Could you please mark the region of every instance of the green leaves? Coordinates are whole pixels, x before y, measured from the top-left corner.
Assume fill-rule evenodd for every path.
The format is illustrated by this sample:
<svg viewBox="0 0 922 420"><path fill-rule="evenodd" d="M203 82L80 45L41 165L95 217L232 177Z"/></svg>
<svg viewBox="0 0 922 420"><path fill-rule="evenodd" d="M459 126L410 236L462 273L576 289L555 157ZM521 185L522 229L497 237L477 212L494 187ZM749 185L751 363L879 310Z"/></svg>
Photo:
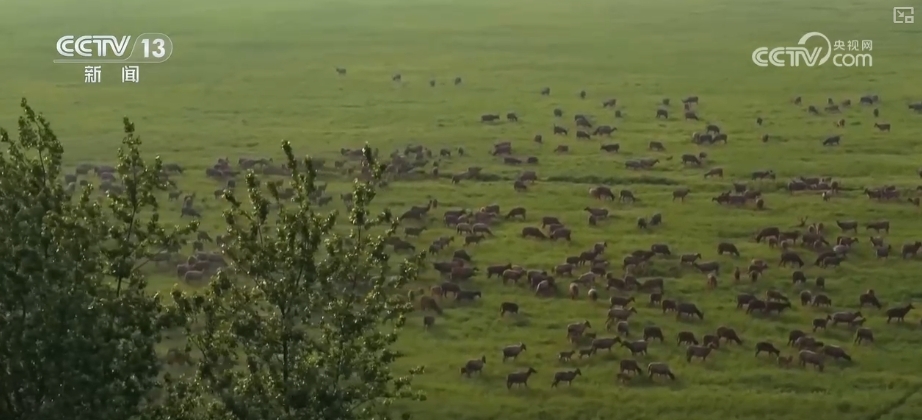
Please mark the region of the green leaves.
<svg viewBox="0 0 922 420"><path fill-rule="evenodd" d="M390 418L394 399L424 397L411 389L411 376L395 376L389 367L399 356L391 348L411 306L398 291L417 278L423 255L392 265L383 241L395 233L396 223L389 212L372 215L369 208L384 169L370 148L363 149L369 182L355 182L347 220L342 220L337 212L319 213L313 203L323 196L327 185L318 185L314 162L309 157L298 162L288 141L282 144L289 181L262 183L253 172L246 173L246 203L226 190L226 235L223 250L231 265L217 273L202 293L171 292L167 303L149 291L142 269L157 253L179 249L198 228L198 222L169 227L160 220L158 196L169 184L160 159L144 160L134 123L124 118L124 136L115 167L96 166L96 175L107 173L99 188L106 193L102 199L91 184L78 190L74 175L64 176L63 149L48 121L23 101L16 139L0 128L0 237L0 254L6 257L0 268L0 407L4 419L248 419L353 419ZM170 357L192 356L197 362L189 375L162 374L156 350L163 334L178 329L184 333L186 347Z"/></svg>
<svg viewBox="0 0 922 420"><path fill-rule="evenodd" d="M149 166L142 158L140 150L141 140L135 133L134 124L126 117L123 122L125 136L118 151L118 164L115 168L120 184L124 186L124 192L120 194L107 193L108 220L117 222L108 227L102 251L107 263L104 267L105 273L115 279L117 293L121 293L124 282L136 292L143 292L145 285L138 269L149 262L152 254L175 248L182 239L197 231L198 224L195 220L184 226L168 229L161 225L155 193L166 190L168 185L163 174L162 160L157 156Z"/></svg>
<svg viewBox="0 0 922 420"><path fill-rule="evenodd" d="M200 360L195 376L173 385L168 400L182 400L182 404L165 403L162 416L191 419L197 412L208 411L221 418L274 419L331 418L356 419L387 417L392 399L412 396L409 377L394 377L388 367L396 358L391 348L404 316L412 309L408 304L390 298L397 290L416 278L421 258L404 262L395 274L383 249L383 238L394 233L388 212L370 219L368 205L375 198L371 183L357 183L354 189L354 205L350 212L348 241L336 232L338 213L317 213L312 203L324 192L316 183L317 175L310 157L298 163L288 142L282 144L290 174L287 186L269 181L265 196L255 173L246 174L248 206L244 206L231 192L224 193L230 207L225 213L230 238L224 252L232 261L231 269L220 273L204 293L190 296L175 290L172 297L192 321L186 331ZM191 382L201 384L198 395L177 395ZM374 179L380 179L380 170L366 147L367 166L376 168ZM370 234L373 228L385 227L384 236ZM172 406L185 408L169 411ZM246 369L229 369L237 365Z"/></svg>
<svg viewBox="0 0 922 420"><path fill-rule="evenodd" d="M0 129L0 141L5 147L0 156L0 255L7 256L0 272L0 367L0 398L5 418L20 419L53 418L90 419L125 419L138 416L156 383L160 365L154 350L167 323L160 320L165 311L158 297L148 294L139 268L155 247L178 241L195 227L168 230L160 224L154 192L158 187L159 162L149 166L140 156L140 140L134 136L133 125L125 120L126 132L117 167L118 178L124 186L123 193L109 193L105 201L108 212L91 196L92 188L84 188L75 200L61 182L63 149L48 121L23 101L16 140Z"/></svg>

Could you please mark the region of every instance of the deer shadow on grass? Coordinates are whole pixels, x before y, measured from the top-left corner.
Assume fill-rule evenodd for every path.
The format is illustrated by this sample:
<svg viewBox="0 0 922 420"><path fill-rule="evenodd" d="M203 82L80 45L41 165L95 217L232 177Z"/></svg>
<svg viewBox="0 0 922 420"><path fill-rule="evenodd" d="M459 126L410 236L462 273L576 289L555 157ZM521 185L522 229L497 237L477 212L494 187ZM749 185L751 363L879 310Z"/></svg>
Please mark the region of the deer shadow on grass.
<svg viewBox="0 0 922 420"><path fill-rule="evenodd" d="M671 380L663 377L655 377L655 379L651 379L648 373L644 372L643 374L639 374L633 375L630 381L624 384L620 384L618 385L634 388L661 388L665 387L674 390L681 390L686 388L685 384L677 374L675 380Z"/></svg>
<svg viewBox="0 0 922 420"><path fill-rule="evenodd" d="M532 316L528 313L518 312L520 313L510 314L508 313L500 317L499 321L514 327L527 327L531 326L531 320Z"/></svg>
<svg viewBox="0 0 922 420"><path fill-rule="evenodd" d="M679 317L673 317L674 321L680 324L700 326L702 325L704 321L696 316L695 317L681 316Z"/></svg>

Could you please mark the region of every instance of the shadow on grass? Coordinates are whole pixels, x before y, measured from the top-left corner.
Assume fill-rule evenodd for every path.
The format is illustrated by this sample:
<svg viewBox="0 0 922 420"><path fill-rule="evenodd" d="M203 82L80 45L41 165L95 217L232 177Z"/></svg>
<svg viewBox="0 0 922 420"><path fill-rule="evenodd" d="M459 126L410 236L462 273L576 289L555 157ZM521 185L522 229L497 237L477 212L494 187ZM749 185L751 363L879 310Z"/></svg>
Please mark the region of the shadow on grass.
<svg viewBox="0 0 922 420"><path fill-rule="evenodd" d="M426 332L433 337L437 339L446 339L451 338L451 334L449 332L447 328L443 328L438 323L429 328Z"/></svg>
<svg viewBox="0 0 922 420"><path fill-rule="evenodd" d="M499 322L503 322L512 326L517 327L527 327L531 325L531 321L532 315L526 312L520 312L515 314L511 314L507 313L506 315L500 317Z"/></svg>
<svg viewBox="0 0 922 420"><path fill-rule="evenodd" d="M648 375L636 375L626 384L619 384L617 385L633 388L668 388L674 390L681 390L686 388L685 384L683 383L682 378L677 375L675 381L664 378L651 379Z"/></svg>

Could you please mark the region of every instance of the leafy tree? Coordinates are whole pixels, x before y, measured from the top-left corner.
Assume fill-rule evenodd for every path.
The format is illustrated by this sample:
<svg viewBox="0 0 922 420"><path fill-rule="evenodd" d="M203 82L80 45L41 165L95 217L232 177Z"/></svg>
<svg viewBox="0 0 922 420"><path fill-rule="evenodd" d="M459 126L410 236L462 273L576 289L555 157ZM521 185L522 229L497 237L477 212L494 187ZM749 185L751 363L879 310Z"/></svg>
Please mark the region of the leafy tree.
<svg viewBox="0 0 922 420"><path fill-rule="evenodd" d="M373 218L367 207L376 195L371 183L357 183L353 189L354 204L349 213L349 233L345 237L334 232L339 213L321 214L313 210L312 200L324 192L316 183L315 167L309 158L300 163L294 158L290 144L285 142L283 148L291 175L288 183L294 194L291 200L281 200L278 183L267 183L268 196L261 190L259 179L251 172L245 176L249 202L245 207L231 192L224 192L229 208L224 214L228 236L223 253L231 260L230 269L219 273L202 293L187 294L175 289L173 295L178 310L185 315L189 354L198 361L194 374L168 379L163 403L148 418L221 420L386 419L393 413L392 402L400 398L423 398L410 388L410 379L419 369L398 377L391 372L390 365L399 356L391 347L412 306L404 297L393 292L415 280L423 255L402 262L394 269L384 247L387 238L394 234L396 223L387 211ZM365 147L365 163L373 174L371 182L379 180L384 166L375 164L371 149ZM385 227L384 235L371 235L371 229Z"/></svg>
<svg viewBox="0 0 922 420"><path fill-rule="evenodd" d="M159 297L148 293L140 270L153 252L176 247L183 236L195 230L195 224L167 231L159 219L155 192L165 187L159 159L150 164L141 158L139 148L141 144L129 119L124 120L125 133L114 174L124 191L110 192L101 201L91 188L64 187L62 164L64 150L47 119L33 110L23 98L16 140L0 128L0 141L6 148L0 152L0 262L0 419L51 419L124 420L140 415L157 380L160 365L154 350L169 319Z"/></svg>

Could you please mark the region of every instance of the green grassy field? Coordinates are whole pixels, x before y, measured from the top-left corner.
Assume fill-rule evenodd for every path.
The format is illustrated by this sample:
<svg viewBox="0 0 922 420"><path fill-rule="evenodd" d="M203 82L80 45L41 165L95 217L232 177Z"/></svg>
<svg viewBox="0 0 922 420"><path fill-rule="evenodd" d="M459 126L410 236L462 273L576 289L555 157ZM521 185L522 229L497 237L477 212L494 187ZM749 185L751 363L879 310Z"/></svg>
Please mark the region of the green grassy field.
<svg viewBox="0 0 922 420"><path fill-rule="evenodd" d="M557 352L571 348L564 337L566 324L588 318L602 337L607 304L563 298L537 299L530 290L479 277L463 287L484 291L484 299L471 305L445 301L446 312L427 333L414 318L399 345L407 355L398 368L421 364L427 369L416 385L428 393L428 401L408 406L423 419L716 419L819 418L888 420L918 418L922 406L919 314L911 313L905 325L888 325L877 309L862 309L878 340L875 345L853 346L853 330L842 327L816 334L824 341L844 346L854 358L853 364L833 363L822 373L800 368L779 369L771 358L753 358L754 342L768 340L783 348L789 329L809 329L811 320L828 312L858 308L858 293L872 287L888 307L919 298L919 260L877 260L862 226L857 251L838 269L813 267L811 250L798 250L809 262L808 277L825 276L834 305L829 311L799 306L777 317L750 317L735 309L735 295L774 288L796 297L789 269L776 267L778 252L752 240L755 230L766 225L792 229L801 217L826 223L831 239L840 234L834 220L890 220L894 227L885 240L895 247L922 238L919 209L906 202L877 203L860 194L861 188L892 184L914 197L922 145L922 116L905 105L922 99L919 82L922 56L914 53L922 27L891 23L891 2L783 0L744 3L725 0L664 1L406 0L139 2L106 1L31 3L15 0L4 6L10 17L0 29L6 39L0 69L0 126L13 127L22 95L51 118L67 149L68 163L111 162L120 138L121 116L132 116L141 131L146 151L187 167L178 187L207 196L220 185L202 174L220 157L279 156L279 140L290 140L298 152L336 160L340 149L372 144L385 154L410 144L467 149L467 156L441 160L443 175L479 166L498 181L450 183L447 177L392 181L377 203L400 211L434 197L440 204L418 246L450 232L440 221L443 209L526 206L530 220L496 224L495 237L470 248L478 267L505 262L548 269L599 241L609 241L607 255L616 266L630 251L665 242L677 253L696 252L723 265L719 288L707 291L703 275L680 267L676 259L656 259L651 272L668 277L667 297L699 304L706 320L682 322L646 305L646 295L637 293L639 313L630 321L638 333L643 325L661 325L668 338L638 362L667 361L679 378L672 384L640 378L625 386L615 382L618 360L629 357L624 349L567 364L556 361ZM102 84L84 84L82 65L53 64L55 40L67 34L138 35L144 31L170 34L176 50L168 63L142 66L140 84L120 84L118 65L103 65ZM820 31L833 40L873 40L873 68L758 68L749 59L755 47L792 46L807 31ZM720 325L735 327L745 345L721 347L708 361L687 363L674 337L681 329L710 334ZM720 207L710 198L757 169L776 171L778 180L749 183L765 192L766 211ZM689 136L705 124L681 121L681 97L700 95L699 114L729 134L728 145L695 146ZM523 240L518 232L546 215L558 216L575 231L571 244ZM832 176L847 189L827 203L816 193L787 194L779 188L795 176ZM619 129L612 139L574 140L572 115L579 112ZM599 183L630 189L641 199L637 204L598 203L586 191ZM525 168L505 165L487 153L498 140L511 140L517 156L538 156L541 163ZM773 265L758 283L734 285L728 273L756 257ZM665 157L707 151L709 167L723 167L725 179L704 180L705 168L688 168ZM532 366L538 371L527 389L505 390L505 374ZM809 116L805 105L825 106L827 97L856 103L838 115ZM536 170L540 179L527 193L513 193L511 182L523 168ZM554 372L577 366L584 372L571 387L549 388ZM464 361L483 355L489 360L482 376L466 379L457 374ZM586 226L585 206L607 206L615 215L597 227ZM204 229L218 234L220 203L206 199ZM480 114L514 112L522 118L519 123L480 124ZM524 342L529 348L516 362L500 363L502 346ZM655 169L640 172L624 170L625 159L661 158ZM636 229L635 219L662 212L665 224L647 232ZM334 197L352 182L343 174L325 173ZM856 101L864 94L880 94L880 118ZM717 242L736 242L743 257L717 257ZM517 301L523 309L519 317L498 317L500 302ZM672 98L670 121L653 119L661 98ZM177 281L166 273L153 273L156 287L168 290ZM692 192L685 204L671 201L672 190L688 186ZM623 151L615 156L598 151L601 142L619 142ZM820 141L831 134L844 134L841 147L821 147ZM571 137L551 136L554 122L571 128ZM600 103L618 97L621 120ZM880 133L872 126L876 121L892 123L892 133ZM650 140L663 141L667 152L647 151ZM436 272L428 271L424 287L439 282ZM561 143L571 147L566 155L551 152ZM551 116L557 106L565 111L564 119ZM544 134L544 145L530 141L535 134ZM553 89L550 97L537 94L543 86ZM336 66L348 68L347 76L337 76ZM391 82L394 73L402 73L403 83ZM801 94L805 106L790 103Z"/></svg>

